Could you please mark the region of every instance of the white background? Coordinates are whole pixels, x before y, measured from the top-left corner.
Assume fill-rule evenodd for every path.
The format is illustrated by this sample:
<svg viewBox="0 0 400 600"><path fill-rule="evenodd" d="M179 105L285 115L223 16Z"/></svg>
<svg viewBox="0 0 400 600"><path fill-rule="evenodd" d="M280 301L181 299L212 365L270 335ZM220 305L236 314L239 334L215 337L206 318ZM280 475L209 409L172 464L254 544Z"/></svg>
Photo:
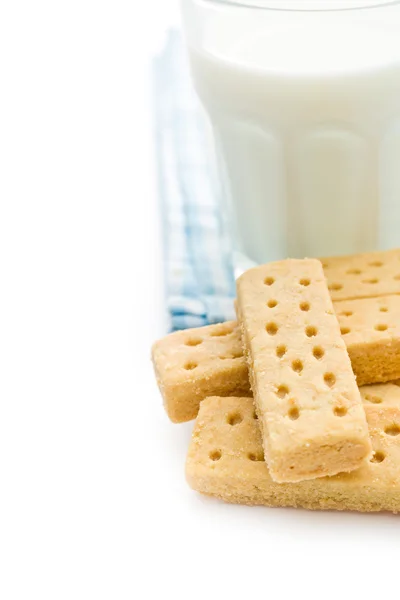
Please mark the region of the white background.
<svg viewBox="0 0 400 600"><path fill-rule="evenodd" d="M42 599L252 598L370 597L373 593L398 598L397 569L400 539L400 519L387 515L357 515L228 506L199 496L190 490L184 481L184 462L192 425L172 425L164 414L149 360L151 343L164 333L162 266L151 126L149 63L152 53L160 45L165 25L176 20L176 2L164 0L3 0L0 4L0 596L1 600L38 598Z"/></svg>

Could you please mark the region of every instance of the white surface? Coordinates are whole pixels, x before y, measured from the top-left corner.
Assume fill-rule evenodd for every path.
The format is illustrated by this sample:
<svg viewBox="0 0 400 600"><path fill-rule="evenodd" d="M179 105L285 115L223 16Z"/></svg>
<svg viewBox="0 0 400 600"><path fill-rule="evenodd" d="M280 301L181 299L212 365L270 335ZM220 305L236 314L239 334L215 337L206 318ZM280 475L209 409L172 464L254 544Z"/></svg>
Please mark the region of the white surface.
<svg viewBox="0 0 400 600"><path fill-rule="evenodd" d="M397 556L400 522L396 517L309 513L304 511L255 509L227 506L198 496L185 485L183 468L191 427L171 425L163 412L149 361L150 343L163 332L159 234L151 144L147 60L161 30L162 16L154 3L82 1L3 2L0 9L0 250L1 366L0 385L0 596L2 600L196 598L277 598L350 597L347 590L357 591L357 599L373 591L395 597ZM151 20L154 14L160 15L157 28ZM157 7L171 10L165 1Z"/></svg>

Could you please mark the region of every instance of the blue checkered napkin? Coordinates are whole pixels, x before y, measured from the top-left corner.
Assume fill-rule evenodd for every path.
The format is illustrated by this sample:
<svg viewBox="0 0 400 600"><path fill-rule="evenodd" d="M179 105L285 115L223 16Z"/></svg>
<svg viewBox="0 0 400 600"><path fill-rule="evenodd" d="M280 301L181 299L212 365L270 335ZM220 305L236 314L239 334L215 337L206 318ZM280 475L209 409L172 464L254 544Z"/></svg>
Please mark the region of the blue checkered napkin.
<svg viewBox="0 0 400 600"><path fill-rule="evenodd" d="M162 214L166 291L171 330L201 326L235 318L233 304L235 290L229 238L223 225L219 207L219 188L215 172L215 161L208 126L192 87L185 52L180 34L175 31L170 31L164 51L154 60L153 69L155 109L155 124L160 203Z"/></svg>

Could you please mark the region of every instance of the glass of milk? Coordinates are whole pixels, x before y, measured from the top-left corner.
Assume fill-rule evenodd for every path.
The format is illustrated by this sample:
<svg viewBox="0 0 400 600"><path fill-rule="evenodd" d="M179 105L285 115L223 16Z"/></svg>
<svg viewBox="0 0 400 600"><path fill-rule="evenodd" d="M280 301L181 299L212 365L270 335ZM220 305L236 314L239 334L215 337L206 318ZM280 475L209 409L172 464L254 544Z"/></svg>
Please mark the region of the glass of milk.
<svg viewBox="0 0 400 600"><path fill-rule="evenodd" d="M185 28L195 86L212 125L224 193L224 210L228 215L235 245L235 262L238 272L253 264L287 257L324 256L384 249L400 245L400 2L349 0L182 0Z"/></svg>

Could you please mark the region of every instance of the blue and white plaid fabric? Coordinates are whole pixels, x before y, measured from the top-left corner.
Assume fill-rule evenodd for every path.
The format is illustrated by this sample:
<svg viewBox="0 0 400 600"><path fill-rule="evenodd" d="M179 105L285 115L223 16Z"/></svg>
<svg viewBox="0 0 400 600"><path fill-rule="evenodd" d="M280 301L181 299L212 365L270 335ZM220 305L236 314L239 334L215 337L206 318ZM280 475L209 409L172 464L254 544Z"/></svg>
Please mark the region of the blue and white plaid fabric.
<svg viewBox="0 0 400 600"><path fill-rule="evenodd" d="M166 290L171 331L215 323L234 318L233 300L235 293L234 280L229 239L222 221L219 197L220 193L215 170L215 161L208 126L192 87L185 52L180 34L175 31L170 31L164 52L155 59L153 67L159 190L163 224Z"/></svg>

